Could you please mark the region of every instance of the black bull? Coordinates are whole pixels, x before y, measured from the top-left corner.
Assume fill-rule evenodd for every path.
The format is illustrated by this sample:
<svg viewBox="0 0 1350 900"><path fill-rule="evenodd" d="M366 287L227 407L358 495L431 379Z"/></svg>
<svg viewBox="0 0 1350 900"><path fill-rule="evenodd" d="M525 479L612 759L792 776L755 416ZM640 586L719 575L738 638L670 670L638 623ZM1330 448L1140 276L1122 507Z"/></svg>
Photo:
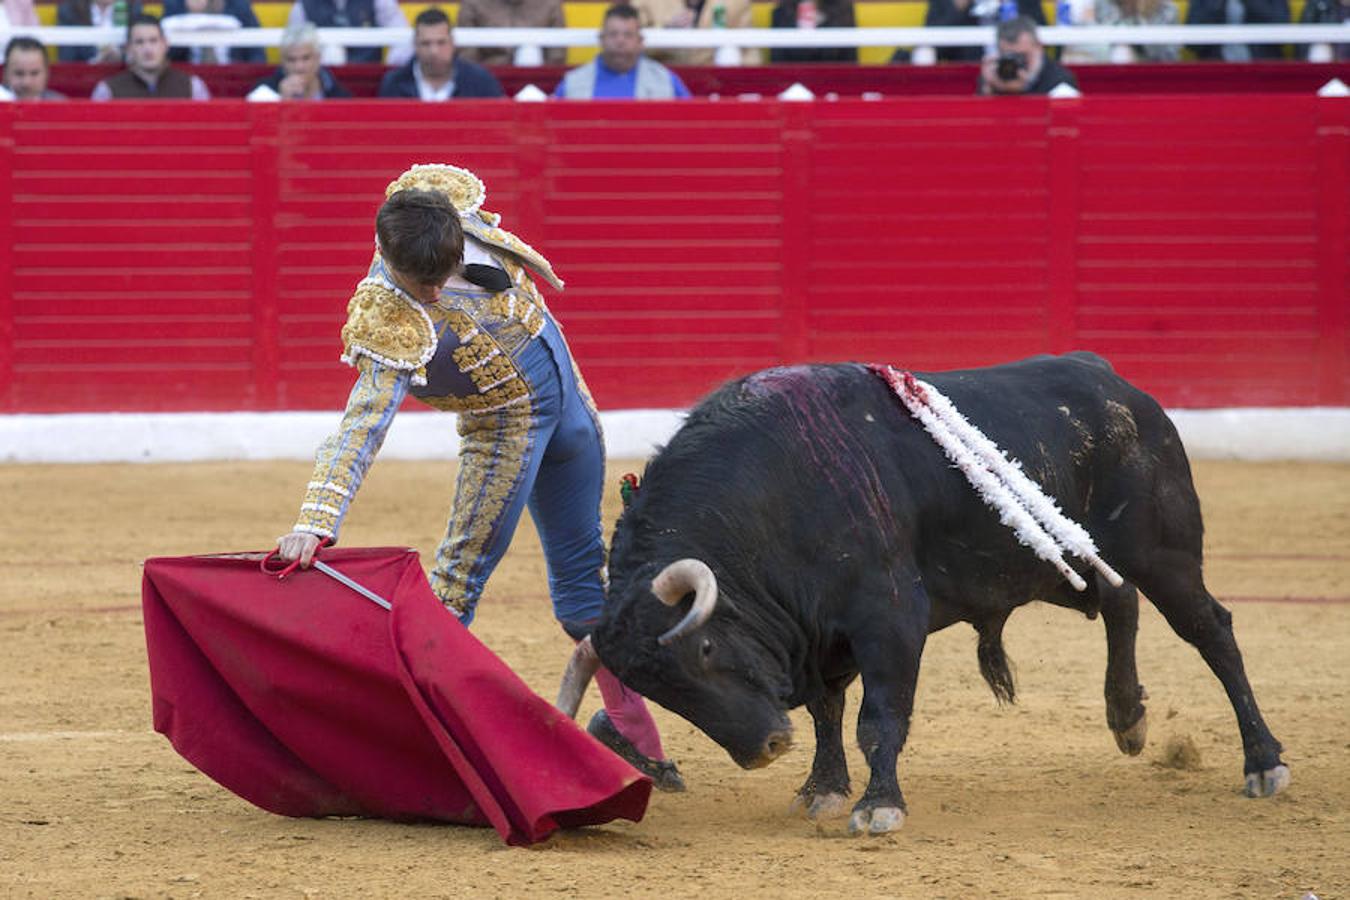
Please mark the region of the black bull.
<svg viewBox="0 0 1350 900"><path fill-rule="evenodd" d="M1104 619L1108 650L1105 682L1106 720L1122 751L1137 755L1145 741L1145 695L1136 673L1137 590L1141 590L1218 676L1236 712L1245 752L1246 792L1253 797L1274 794L1289 782L1280 747L1260 715L1231 628L1231 615L1208 593L1202 578L1202 520L1187 458L1172 424L1154 399L1123 381L1097 356L1074 352L983 369L922 375L1029 473L1095 540L1103 559L1127 580L1117 589L1075 560L1089 586L1078 593L1003 526L880 377L859 364L770 369L727 384L698 404L671 442L648 463L641 489L616 526L611 549L609 604L590 637L596 654L623 682L696 725L745 767L765 765L791 745L788 710L804 704L815 720L816 756L798 798L812 817L842 809L850 789L841 735L845 688L861 673L864 691L856 737L870 768L870 782L853 809L850 830L884 832L900 826L905 807L895 768L908 731L925 635L964 620L977 629L979 668L999 699L1012 700L1013 684L1000 637L1010 611L1036 598ZM564 685L564 708L580 699L576 679Z"/></svg>

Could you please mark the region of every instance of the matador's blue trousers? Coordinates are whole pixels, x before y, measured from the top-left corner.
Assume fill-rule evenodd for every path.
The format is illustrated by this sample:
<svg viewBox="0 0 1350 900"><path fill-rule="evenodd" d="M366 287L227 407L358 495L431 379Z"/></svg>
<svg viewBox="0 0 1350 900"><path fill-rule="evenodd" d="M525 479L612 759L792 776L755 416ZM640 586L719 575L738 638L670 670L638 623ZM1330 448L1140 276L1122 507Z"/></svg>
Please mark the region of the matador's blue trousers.
<svg viewBox="0 0 1350 900"><path fill-rule="evenodd" d="M556 323L550 319L538 337L525 343L516 354L516 367L529 386L529 401L491 412L460 414L459 427L462 438L455 505L432 574L432 587L467 623L471 621L485 584L507 549L527 504L543 546L555 615L574 639L583 636L601 613L604 602L604 546L599 517L605 464L602 434L593 402L576 372Z"/></svg>

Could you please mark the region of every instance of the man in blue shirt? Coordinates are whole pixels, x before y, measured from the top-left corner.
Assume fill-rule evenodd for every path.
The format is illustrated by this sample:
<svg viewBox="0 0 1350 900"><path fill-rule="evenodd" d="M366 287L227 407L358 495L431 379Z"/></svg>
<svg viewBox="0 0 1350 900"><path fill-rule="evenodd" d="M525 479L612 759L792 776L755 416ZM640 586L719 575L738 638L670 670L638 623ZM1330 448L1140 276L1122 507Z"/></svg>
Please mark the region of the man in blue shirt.
<svg viewBox="0 0 1350 900"><path fill-rule="evenodd" d="M613 5L606 10L600 34L601 53L594 61L568 71L554 91L554 97L564 99L686 99L690 97L688 89L673 71L643 54L643 42L637 10L627 5Z"/></svg>

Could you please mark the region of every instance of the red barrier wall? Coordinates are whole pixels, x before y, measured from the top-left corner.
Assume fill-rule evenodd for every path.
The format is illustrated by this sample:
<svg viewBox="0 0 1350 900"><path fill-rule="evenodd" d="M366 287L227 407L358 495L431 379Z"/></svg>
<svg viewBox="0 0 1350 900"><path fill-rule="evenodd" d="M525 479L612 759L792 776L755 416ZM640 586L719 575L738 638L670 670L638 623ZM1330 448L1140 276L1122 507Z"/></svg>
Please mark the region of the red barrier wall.
<svg viewBox="0 0 1350 900"><path fill-rule="evenodd" d="M715 102L550 104L361 102L338 104L9 104L0 111L0 411L293 409L337 407L351 376L336 360L344 304L371 255L372 217L387 182L413 161L453 161L479 172L507 226L547 253L570 288L550 298L603 408L681 406L729 376L785 361L859 358L926 370L983 364L1043 351L1095 349L1168 406L1350 405L1348 314L1350 102L1297 95L992 100L947 98L802 104Z"/></svg>

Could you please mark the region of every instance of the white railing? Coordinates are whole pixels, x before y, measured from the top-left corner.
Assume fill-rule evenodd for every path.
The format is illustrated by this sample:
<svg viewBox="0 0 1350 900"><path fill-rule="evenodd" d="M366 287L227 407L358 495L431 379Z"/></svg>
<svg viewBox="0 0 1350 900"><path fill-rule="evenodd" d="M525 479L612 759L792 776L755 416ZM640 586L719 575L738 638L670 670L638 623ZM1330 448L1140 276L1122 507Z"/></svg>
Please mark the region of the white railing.
<svg viewBox="0 0 1350 900"><path fill-rule="evenodd" d="M807 48L881 46L980 46L994 42L993 26L972 27L910 27L795 29L645 29L644 36L647 49L712 48L718 50L718 64L736 64L741 48ZM1349 22L1338 25L1301 25L1049 26L1037 29L1042 42L1048 45L1108 44L1149 45L1295 44L1350 43ZM516 47L518 62L540 60L540 47L596 47L599 39L595 28L455 28L455 43L461 47ZM62 26L0 29L0 47L15 35L30 35L50 46L76 46L116 44L124 41L123 29L109 27ZM172 39L174 46L278 47L284 30L275 28L251 28L234 31L176 32ZM409 46L411 28L319 28L320 41L324 46L343 47Z"/></svg>

